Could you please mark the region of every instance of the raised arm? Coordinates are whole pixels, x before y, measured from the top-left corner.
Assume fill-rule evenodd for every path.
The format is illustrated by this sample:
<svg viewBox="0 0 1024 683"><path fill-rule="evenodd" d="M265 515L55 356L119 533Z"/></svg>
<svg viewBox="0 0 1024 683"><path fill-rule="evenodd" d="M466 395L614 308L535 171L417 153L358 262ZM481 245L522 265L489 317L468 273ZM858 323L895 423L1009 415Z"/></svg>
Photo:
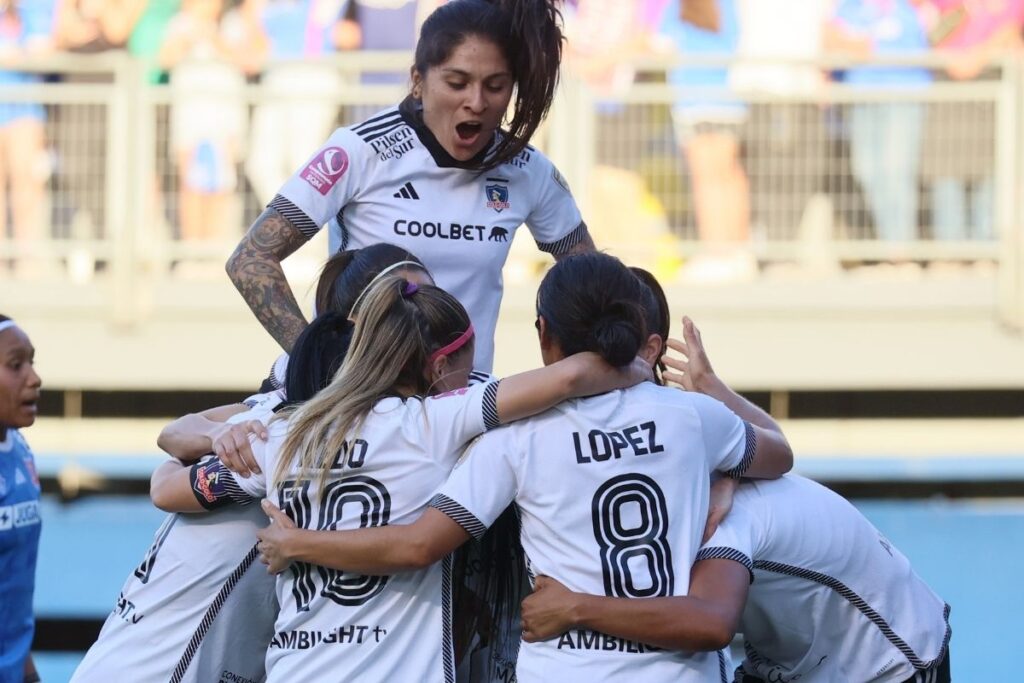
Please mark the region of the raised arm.
<svg viewBox="0 0 1024 683"><path fill-rule="evenodd" d="M744 476L754 478L775 478L789 471L793 464L793 453L779 425L769 414L734 391L714 372L703 345L699 330L688 317L683 317L683 341L669 338L667 345L682 355L682 359L667 356L663 359L666 365L676 371L662 373L665 379L679 384L686 390L705 394L720 401L753 427L756 444L756 450L748 468L744 471Z"/></svg>
<svg viewBox="0 0 1024 683"><path fill-rule="evenodd" d="M308 240L287 218L268 207L256 220L243 237L226 264L226 272L262 325L285 351L290 350L307 323L284 274L281 263Z"/></svg>
<svg viewBox="0 0 1024 683"><path fill-rule="evenodd" d="M387 575L426 567L440 560L471 537L458 523L437 509L428 508L420 518L412 524L365 528L349 531L319 531L296 528L294 522L278 508L265 499L262 506L271 521L270 525L258 532L261 559L272 573L280 573L296 560L340 570L372 575Z"/></svg>
<svg viewBox="0 0 1024 683"><path fill-rule="evenodd" d="M187 414L171 422L164 427L157 438L158 447L170 455L184 462L191 462L206 454L213 452L213 442L231 427L225 423L232 416L248 410L246 404L236 403L213 408L197 413Z"/></svg>
<svg viewBox="0 0 1024 683"><path fill-rule="evenodd" d="M513 375L502 380L498 386L496 399L499 424L504 424L536 414L554 406L567 399L592 395L629 387L653 378L653 370L647 362L638 357L630 365L615 369L601 358L599 354L591 352L580 352L545 367Z"/></svg>
<svg viewBox="0 0 1024 683"><path fill-rule="evenodd" d="M746 599L750 574L744 565L730 560L714 559L698 562L694 567L688 596L641 599L617 598L575 593L553 579L543 576L537 578L534 592L522 603L523 639L529 642L551 639L572 628L584 628L667 649L693 651L713 651L728 646L735 634Z"/></svg>

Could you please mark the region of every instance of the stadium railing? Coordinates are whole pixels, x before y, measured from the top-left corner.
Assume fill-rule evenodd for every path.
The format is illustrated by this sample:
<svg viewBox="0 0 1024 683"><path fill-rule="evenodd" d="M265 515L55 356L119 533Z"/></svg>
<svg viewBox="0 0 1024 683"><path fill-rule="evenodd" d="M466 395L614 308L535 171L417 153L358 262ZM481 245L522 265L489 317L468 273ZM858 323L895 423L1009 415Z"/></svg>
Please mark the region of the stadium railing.
<svg viewBox="0 0 1024 683"><path fill-rule="evenodd" d="M807 262L980 261L995 263L998 286L993 303L1003 323L1024 326L1024 182L1021 113L1024 108L1024 63L1019 56L1006 56L973 81L940 81L920 89L865 88L829 81L801 97L713 88L678 88L666 82L666 74L683 66L732 66L727 58L664 58L637 62L638 79L615 92L595 92L567 71L556 107L537 140L562 169L600 243L639 262L688 257L701 249L694 225L688 172L673 132L671 108L681 98L744 102L750 111L743 132L743 164L750 181L752 197L752 251L761 263ZM0 103L37 102L45 105L49 177L46 195L48 223L42 245L0 239L0 259L47 261L59 279L112 284L98 295L116 319L135 320L139 314L130 294L142 283L163 278L183 264L220 264L261 207L242 163L250 140L245 140L236 162L237 188L231 199L231 219L219 238L198 243L179 239L178 172L172 150L171 113L176 94L172 86L148 84L145 65L120 52L95 55L58 55L34 61L23 69L47 75L43 83L0 87ZM872 103L915 103L926 111L918 192L919 209L911 240L885 241L875 234L865 196L851 169L848 124L851 107ZM337 125L350 124L405 94L409 54L364 52L340 55L330 61L341 76L341 88L323 93L324 102L337 108ZM992 237L941 239L934 234L928 181L945 173L970 175L974 198L990 197ZM953 143L944 144L943 130L954 136L971 127L978 142L969 159L960 158ZM254 83L239 89L240 104L250 110L278 99ZM949 59L926 54L871 64L941 68ZM392 74L392 83L364 83L361 75L373 72ZM855 64L825 59L812 65L826 71ZM608 202L608 186L618 188L613 202Z"/></svg>

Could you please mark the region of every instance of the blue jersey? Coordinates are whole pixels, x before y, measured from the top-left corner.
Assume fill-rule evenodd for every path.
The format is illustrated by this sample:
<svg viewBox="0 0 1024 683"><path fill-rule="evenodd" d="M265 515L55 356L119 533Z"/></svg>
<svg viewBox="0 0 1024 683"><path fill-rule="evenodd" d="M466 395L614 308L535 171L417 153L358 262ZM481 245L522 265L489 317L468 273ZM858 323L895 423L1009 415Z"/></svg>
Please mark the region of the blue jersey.
<svg viewBox="0 0 1024 683"><path fill-rule="evenodd" d="M0 683L21 683L24 678L24 663L29 653L34 631L33 609L32 605L40 530L39 500L40 488L32 454L27 444L17 430L8 429L6 437L0 444L0 594L3 598L0 602Z"/></svg>

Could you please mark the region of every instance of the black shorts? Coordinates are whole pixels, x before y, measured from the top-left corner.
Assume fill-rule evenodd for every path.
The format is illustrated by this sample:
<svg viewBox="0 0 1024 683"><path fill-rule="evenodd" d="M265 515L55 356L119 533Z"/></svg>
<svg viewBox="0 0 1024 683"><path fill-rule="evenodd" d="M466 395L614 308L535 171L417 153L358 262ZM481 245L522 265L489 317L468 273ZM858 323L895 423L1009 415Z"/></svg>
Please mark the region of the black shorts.
<svg viewBox="0 0 1024 683"><path fill-rule="evenodd" d="M907 679L905 683L951 683L950 663L949 648L947 644L942 660L926 670L917 672L915 675Z"/></svg>

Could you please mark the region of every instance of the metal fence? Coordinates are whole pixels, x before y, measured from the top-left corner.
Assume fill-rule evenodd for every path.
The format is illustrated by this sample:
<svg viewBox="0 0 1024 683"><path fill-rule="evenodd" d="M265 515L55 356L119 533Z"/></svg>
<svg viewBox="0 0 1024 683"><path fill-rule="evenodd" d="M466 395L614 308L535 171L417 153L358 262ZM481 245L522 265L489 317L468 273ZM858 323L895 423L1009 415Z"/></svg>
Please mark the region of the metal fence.
<svg viewBox="0 0 1024 683"><path fill-rule="evenodd" d="M749 250L760 263L818 260L852 263L869 261L991 261L999 267L999 308L1005 321L1020 325L1024 317L1021 108L1024 104L1022 61L1014 56L994 65L969 83L938 80L923 88L873 89L831 82L801 96L711 88L680 89L665 76L684 66L730 65L724 60L662 60L639 64L637 81L614 93L596 93L567 74L552 115L536 140L563 170L601 244L642 262L666 256L684 259L708 246L699 236L688 150L697 134L726 132L736 140L737 160L749 186ZM17 276L21 265L39 264L44 273L83 281L112 278L119 290L146 278L165 278L193 263L220 264L277 186L336 126L352 123L404 96L409 56L402 53L359 53L340 56L328 63L279 64L257 83L219 80L215 74L165 85L148 84L146 66L119 52L85 57L58 56L30 67L44 76L40 82L0 88L0 108L39 102L44 107L44 144L34 158L2 158L7 183L0 241L0 266L18 266L14 273L0 267L0 279ZM17 175L32 172L45 184L37 228L20 226ZM743 113L723 126L687 122L681 105L696 100L737 104ZM188 173L199 174L187 183L222 190L219 201L198 206L182 182ZM197 131L219 130L220 148L183 152ZM877 196L887 191L901 198L892 212L877 209ZM939 68L942 59L924 54L898 63ZM206 233L189 226L206 214ZM836 62L820 62L823 71L845 66Z"/></svg>

